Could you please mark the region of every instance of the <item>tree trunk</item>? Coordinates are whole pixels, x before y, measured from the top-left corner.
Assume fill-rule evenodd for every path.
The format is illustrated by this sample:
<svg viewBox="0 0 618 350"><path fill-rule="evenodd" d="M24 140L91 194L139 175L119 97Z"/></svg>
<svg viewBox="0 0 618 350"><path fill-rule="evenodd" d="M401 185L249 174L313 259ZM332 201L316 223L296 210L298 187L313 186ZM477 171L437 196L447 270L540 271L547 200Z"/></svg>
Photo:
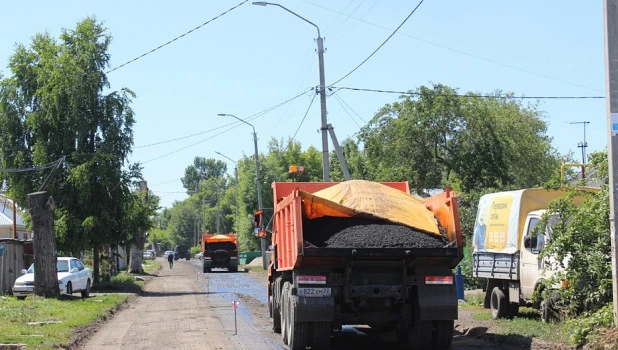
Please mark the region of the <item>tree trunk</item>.
<svg viewBox="0 0 618 350"><path fill-rule="evenodd" d="M98 286L100 281L100 264L99 247L95 246L93 249L93 284L94 286Z"/></svg>
<svg viewBox="0 0 618 350"><path fill-rule="evenodd" d="M135 245L131 247L130 252L130 261L128 273L143 274L142 262L143 256L143 248L145 239L139 239L135 238Z"/></svg>
<svg viewBox="0 0 618 350"><path fill-rule="evenodd" d="M41 296L50 297L58 296L60 294L57 273L57 256L54 229L53 213L55 205L50 195L46 192L35 192L27 195L28 199L29 209L32 216L33 238L33 242L35 259L34 282L34 294Z"/></svg>

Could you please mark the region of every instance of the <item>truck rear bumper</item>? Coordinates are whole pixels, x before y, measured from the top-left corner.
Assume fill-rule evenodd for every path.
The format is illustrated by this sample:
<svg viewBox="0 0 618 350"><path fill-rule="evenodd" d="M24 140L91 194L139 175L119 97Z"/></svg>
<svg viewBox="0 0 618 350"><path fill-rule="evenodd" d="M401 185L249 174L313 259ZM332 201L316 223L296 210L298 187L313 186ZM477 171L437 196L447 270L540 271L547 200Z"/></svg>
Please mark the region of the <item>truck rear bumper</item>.
<svg viewBox="0 0 618 350"><path fill-rule="evenodd" d="M239 266L239 260L235 257L231 257L233 258L225 259L212 259L204 258L203 262L203 266L207 268L217 268L234 267Z"/></svg>

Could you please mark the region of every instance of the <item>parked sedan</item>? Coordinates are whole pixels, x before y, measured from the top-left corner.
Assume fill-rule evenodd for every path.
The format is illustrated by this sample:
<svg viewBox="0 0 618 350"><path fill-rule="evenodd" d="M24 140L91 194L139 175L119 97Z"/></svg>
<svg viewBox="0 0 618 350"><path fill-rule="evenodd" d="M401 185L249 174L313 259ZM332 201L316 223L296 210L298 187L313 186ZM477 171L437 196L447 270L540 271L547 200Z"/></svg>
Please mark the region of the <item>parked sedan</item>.
<svg viewBox="0 0 618 350"><path fill-rule="evenodd" d="M81 296L85 298L89 297L90 290L92 282L92 273L90 269L85 267L79 259L72 257L57 257L57 275L59 284L60 294L67 295L71 295L75 292L81 292ZM17 278L12 289L13 295L19 298L24 298L28 295L33 294L34 286L34 263L26 270L22 270L23 275Z"/></svg>
<svg viewBox="0 0 618 350"><path fill-rule="evenodd" d="M148 259L155 260L155 254L154 250L147 250L143 252L143 259Z"/></svg>
<svg viewBox="0 0 618 350"><path fill-rule="evenodd" d="M203 252L198 252L200 253L195 254L195 259L202 259L203 257Z"/></svg>

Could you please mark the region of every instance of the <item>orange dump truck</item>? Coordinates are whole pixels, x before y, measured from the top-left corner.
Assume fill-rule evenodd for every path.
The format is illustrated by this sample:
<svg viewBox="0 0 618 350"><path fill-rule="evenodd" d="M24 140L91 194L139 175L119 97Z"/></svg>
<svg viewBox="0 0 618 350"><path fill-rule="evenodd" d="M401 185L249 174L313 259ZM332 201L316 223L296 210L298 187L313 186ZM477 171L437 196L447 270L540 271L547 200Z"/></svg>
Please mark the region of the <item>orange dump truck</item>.
<svg viewBox="0 0 618 350"><path fill-rule="evenodd" d="M203 267L203 273L210 272L212 268L226 268L231 272L237 272L239 263L239 250L237 238L235 234L203 234L202 237Z"/></svg>
<svg viewBox="0 0 618 350"><path fill-rule="evenodd" d="M268 279L269 312L273 320L273 329L292 350L310 346L314 349L328 348L331 332L345 325L366 325L381 331L395 332L402 342L419 348L446 349L451 344L458 303L452 270L463 257L463 245L456 197L448 190L432 197L422 199L410 195L408 183L382 183L354 180L340 183L307 183L293 182L272 184L275 205L272 238L272 253Z"/></svg>

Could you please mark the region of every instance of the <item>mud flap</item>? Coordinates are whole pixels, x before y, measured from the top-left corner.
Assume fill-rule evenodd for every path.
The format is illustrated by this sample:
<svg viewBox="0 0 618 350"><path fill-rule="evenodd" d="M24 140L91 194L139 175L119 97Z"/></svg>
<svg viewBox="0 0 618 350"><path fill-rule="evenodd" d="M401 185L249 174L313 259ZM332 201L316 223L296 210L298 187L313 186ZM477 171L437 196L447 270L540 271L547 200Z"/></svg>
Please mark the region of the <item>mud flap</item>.
<svg viewBox="0 0 618 350"><path fill-rule="evenodd" d="M418 313L420 321L443 320L456 320L458 317L458 302L455 284L451 285L429 285L419 286L417 292Z"/></svg>
<svg viewBox="0 0 618 350"><path fill-rule="evenodd" d="M308 297L298 296L298 302L296 306L298 310L296 317L296 322L330 322L334 320L334 296L326 297Z"/></svg>

